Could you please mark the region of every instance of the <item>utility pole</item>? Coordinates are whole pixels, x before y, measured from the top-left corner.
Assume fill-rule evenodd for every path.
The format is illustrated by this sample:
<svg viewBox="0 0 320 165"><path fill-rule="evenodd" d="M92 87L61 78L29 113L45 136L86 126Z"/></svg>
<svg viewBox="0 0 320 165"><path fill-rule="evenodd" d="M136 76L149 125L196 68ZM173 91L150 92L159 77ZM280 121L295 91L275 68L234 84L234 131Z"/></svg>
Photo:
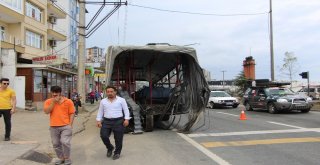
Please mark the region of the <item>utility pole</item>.
<svg viewBox="0 0 320 165"><path fill-rule="evenodd" d="M85 88L85 71L84 67L85 60L84 62L85 54L85 9L85 0L80 1L82 2L79 1L79 6L80 10L79 11L79 33L78 48L79 52L78 57L78 70L77 89L78 93L82 96L81 100L84 104L85 102L86 95L85 91L84 86ZM85 108L84 106L83 108Z"/></svg>
<svg viewBox="0 0 320 165"><path fill-rule="evenodd" d="M274 58L273 43L273 31L272 16L272 0L270 0L270 14L269 12L270 20L270 53L271 59L270 57L271 65L271 80L274 81Z"/></svg>
<svg viewBox="0 0 320 165"><path fill-rule="evenodd" d="M224 88L224 83L225 85L224 79L224 72L227 72L224 70L222 71L221 71L223 74L223 80L222 85L223 83L223 90Z"/></svg>

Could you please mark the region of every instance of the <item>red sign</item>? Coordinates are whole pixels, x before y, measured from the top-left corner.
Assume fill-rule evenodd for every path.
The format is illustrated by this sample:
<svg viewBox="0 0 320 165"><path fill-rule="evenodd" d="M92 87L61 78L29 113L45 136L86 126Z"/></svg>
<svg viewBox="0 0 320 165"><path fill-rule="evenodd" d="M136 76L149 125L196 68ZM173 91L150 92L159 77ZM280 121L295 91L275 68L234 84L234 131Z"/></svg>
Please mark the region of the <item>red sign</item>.
<svg viewBox="0 0 320 165"><path fill-rule="evenodd" d="M36 57L32 58L33 63L40 64L45 64L56 63L60 60L58 60L58 56L56 55L50 55L48 56Z"/></svg>

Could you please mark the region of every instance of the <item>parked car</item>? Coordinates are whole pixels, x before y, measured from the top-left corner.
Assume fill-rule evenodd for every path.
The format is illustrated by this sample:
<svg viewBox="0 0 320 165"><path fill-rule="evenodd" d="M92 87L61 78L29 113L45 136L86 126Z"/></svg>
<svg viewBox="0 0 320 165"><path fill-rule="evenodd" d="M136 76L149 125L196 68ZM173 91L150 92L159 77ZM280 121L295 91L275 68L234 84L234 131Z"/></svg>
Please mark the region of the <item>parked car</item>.
<svg viewBox="0 0 320 165"><path fill-rule="evenodd" d="M312 98L314 101L315 99L319 100L320 96L320 86L310 86L309 89L309 96L308 93L308 87L304 87L297 92L298 94L308 96Z"/></svg>
<svg viewBox="0 0 320 165"><path fill-rule="evenodd" d="M273 114L282 111L286 111L299 110L304 113L309 112L312 106L312 99L309 97L300 95L295 93L288 88L284 87L284 85L290 85L290 83L270 82L256 82L254 86L249 87L246 91L244 95L244 105L248 111L256 109L264 109L268 110L268 112Z"/></svg>
<svg viewBox="0 0 320 165"><path fill-rule="evenodd" d="M232 106L233 108L237 108L239 104L239 102L237 98L231 96L227 93L224 91L211 91L210 94L209 100L207 106L207 107L212 108L217 107L221 107Z"/></svg>

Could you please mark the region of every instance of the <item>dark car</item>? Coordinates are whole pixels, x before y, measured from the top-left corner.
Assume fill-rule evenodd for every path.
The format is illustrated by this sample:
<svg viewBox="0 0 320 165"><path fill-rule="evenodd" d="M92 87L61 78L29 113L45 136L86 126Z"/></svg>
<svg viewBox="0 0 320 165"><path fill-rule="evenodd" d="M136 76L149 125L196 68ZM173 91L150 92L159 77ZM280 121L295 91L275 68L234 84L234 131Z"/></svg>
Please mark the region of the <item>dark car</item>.
<svg viewBox="0 0 320 165"><path fill-rule="evenodd" d="M299 110L304 113L309 112L312 106L312 99L309 97L307 97L296 94L288 88L283 86L291 83L282 83L265 81L263 82L255 82L253 86L249 87L246 91L244 95L244 105L248 111L255 109L266 109L270 113L276 113L282 111L286 111Z"/></svg>

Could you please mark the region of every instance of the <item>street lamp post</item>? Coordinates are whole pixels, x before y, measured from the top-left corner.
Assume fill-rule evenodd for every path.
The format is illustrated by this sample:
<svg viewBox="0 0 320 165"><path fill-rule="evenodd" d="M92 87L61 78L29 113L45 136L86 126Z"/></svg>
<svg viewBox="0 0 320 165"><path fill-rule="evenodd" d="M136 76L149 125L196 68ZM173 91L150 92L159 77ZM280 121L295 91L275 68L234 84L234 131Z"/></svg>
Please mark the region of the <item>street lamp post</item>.
<svg viewBox="0 0 320 165"><path fill-rule="evenodd" d="M273 42L273 32L272 17L272 0L268 1L270 2L270 14L269 12L270 20L270 54L271 70L271 80L274 81L274 57Z"/></svg>
<svg viewBox="0 0 320 165"><path fill-rule="evenodd" d="M224 70L222 71L221 71L223 74L223 80L222 85L223 83L223 90L224 88L224 83L225 85L224 79L224 72L227 72Z"/></svg>

